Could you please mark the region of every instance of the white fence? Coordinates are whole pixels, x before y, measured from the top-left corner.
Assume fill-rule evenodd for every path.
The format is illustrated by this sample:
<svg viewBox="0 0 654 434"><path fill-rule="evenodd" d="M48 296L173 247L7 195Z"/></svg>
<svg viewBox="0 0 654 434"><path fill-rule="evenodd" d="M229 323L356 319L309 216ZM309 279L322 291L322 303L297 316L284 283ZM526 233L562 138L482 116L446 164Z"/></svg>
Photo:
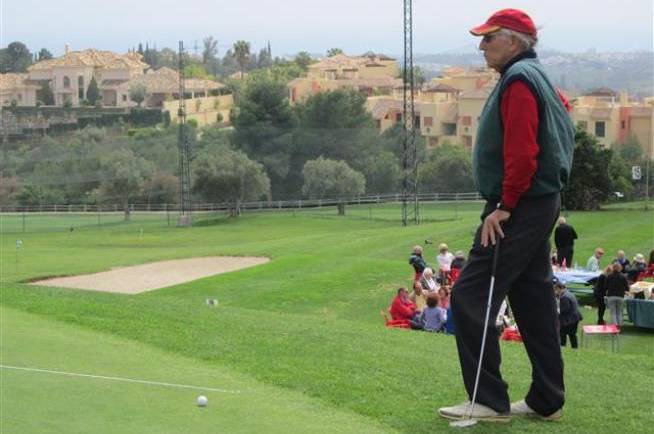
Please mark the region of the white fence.
<svg viewBox="0 0 654 434"><path fill-rule="evenodd" d="M382 194L343 199L344 198L301 199L274 201L256 201L236 203L231 202L215 203L193 203L192 211L208 212L219 211L226 211L237 207L241 210L263 210L317 208L335 206L341 203L348 205L359 205L393 203L398 203L402 201L402 194ZM0 206L0 213L80 213L123 212L123 205L115 204L108 205L70 204L44 204L40 205L18 205ZM466 201L477 201L482 199L478 192L471 193L427 193L418 195L419 202ZM174 212L179 211L179 204L153 204L133 203L129 205L130 211L137 212Z"/></svg>

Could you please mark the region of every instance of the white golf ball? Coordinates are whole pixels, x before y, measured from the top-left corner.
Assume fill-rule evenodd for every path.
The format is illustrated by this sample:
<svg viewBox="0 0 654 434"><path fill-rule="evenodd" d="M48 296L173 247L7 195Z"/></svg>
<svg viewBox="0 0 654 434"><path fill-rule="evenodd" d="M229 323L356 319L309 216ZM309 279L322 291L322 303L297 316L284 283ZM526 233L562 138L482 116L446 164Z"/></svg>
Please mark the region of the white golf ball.
<svg viewBox="0 0 654 434"><path fill-rule="evenodd" d="M200 395L197 399L197 405L200 407L204 407L208 404L208 400L206 396Z"/></svg>

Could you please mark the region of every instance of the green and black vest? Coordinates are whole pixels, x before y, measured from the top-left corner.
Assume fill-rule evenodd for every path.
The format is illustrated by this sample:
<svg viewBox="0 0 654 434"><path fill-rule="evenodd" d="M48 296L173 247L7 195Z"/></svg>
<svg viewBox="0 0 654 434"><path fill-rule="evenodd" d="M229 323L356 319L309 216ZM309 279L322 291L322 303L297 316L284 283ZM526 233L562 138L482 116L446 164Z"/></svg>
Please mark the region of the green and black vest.
<svg viewBox="0 0 654 434"><path fill-rule="evenodd" d="M486 200L499 202L501 198L504 167L503 148L504 129L512 127L503 125L501 114L501 98L507 86L518 80L524 82L532 91L538 104L539 122L537 137L539 152L537 159L537 169L529 189L524 193L524 197L533 197L561 191L568 181L572 163L575 130L570 117L534 52L530 50L514 58L505 68L500 79L487 100L480 117L473 158L473 175L477 189Z"/></svg>

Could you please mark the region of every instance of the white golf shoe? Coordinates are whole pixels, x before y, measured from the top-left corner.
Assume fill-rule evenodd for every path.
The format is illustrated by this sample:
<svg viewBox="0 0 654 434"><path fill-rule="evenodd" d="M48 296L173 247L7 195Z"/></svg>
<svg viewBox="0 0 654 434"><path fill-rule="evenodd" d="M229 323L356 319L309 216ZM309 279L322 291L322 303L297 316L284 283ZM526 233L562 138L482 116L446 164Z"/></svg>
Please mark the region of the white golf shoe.
<svg viewBox="0 0 654 434"><path fill-rule="evenodd" d="M511 415L518 416L526 416L538 418L548 421L556 421L562 418L563 413L562 409L557 410L552 414L548 416L544 416L538 413L530 407L528 405L525 400L522 400L511 404Z"/></svg>
<svg viewBox="0 0 654 434"><path fill-rule="evenodd" d="M476 403L475 404L470 415L470 410L471 402L469 401L458 405L450 407L443 407L438 409L438 412L441 417L451 420L462 420L470 417L479 421L492 422L498 422L503 423L510 422L512 416L508 413L500 413L487 406Z"/></svg>

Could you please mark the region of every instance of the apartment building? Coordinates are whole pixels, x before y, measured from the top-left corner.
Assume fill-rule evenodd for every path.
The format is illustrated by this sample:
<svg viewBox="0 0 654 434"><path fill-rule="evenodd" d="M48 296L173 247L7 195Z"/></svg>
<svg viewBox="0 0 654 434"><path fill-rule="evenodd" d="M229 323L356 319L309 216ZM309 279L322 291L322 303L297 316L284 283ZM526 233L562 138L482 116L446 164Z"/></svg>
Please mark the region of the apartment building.
<svg viewBox="0 0 654 434"><path fill-rule="evenodd" d="M443 75L427 83L415 93L416 126L418 127L427 147L434 148L446 142L463 144L467 149L472 149L475 140L479 116L484 104L497 80L497 74L491 70L483 68L464 69L460 68L450 68L443 71ZM390 97L368 98L368 107L381 132L402 121L403 95L403 84L399 83Z"/></svg>
<svg viewBox="0 0 654 434"><path fill-rule="evenodd" d="M654 97L639 102L631 100L626 92L619 93L607 88L600 88L571 100L573 108L572 115L574 123L587 132L594 135L601 146L609 148L625 142L630 136L634 136L643 149L643 154L654 158L654 146L652 142L652 131L654 111Z"/></svg>
<svg viewBox="0 0 654 434"><path fill-rule="evenodd" d="M0 103L5 106L14 103L23 106L34 106L39 99L39 92L43 85L49 86L54 96L54 105L63 106L68 101L74 106L80 106L87 97L88 88L91 80L95 79L102 97L102 106L129 107L137 105L129 97L130 87L140 85L145 87L148 95L144 103L145 107L162 107L164 102L179 98L179 78L177 72L168 68L161 68L155 71L151 70L148 64L144 63L140 54L133 52L121 54L93 49L72 52L66 45L65 54L60 57L42 61L30 66L26 74L0 74ZM218 95L220 89L224 88L223 84L211 80L185 79L186 98L205 98Z"/></svg>
<svg viewBox="0 0 654 434"><path fill-rule="evenodd" d="M36 103L36 94L40 87L39 83L28 79L28 74L16 73L8 73L6 74L0 74L0 105L4 106L8 106L13 103L19 106L34 106Z"/></svg>
<svg viewBox="0 0 654 434"><path fill-rule="evenodd" d="M402 80L398 78L400 73L396 60L382 54L375 54L371 52L355 57L339 54L324 59L308 66L307 76L295 79L288 84L289 99L292 104L305 100L309 97L318 93L340 89L351 89L361 92L368 96L392 95L394 87L402 85Z"/></svg>

